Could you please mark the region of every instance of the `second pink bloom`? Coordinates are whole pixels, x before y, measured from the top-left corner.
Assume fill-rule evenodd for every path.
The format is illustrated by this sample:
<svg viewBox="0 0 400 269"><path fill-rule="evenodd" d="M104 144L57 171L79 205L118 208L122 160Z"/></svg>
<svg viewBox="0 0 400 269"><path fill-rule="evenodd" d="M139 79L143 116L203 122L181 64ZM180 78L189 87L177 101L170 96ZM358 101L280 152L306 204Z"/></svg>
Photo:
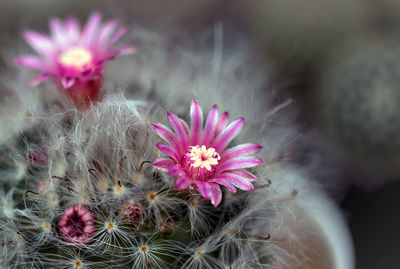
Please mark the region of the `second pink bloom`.
<svg viewBox="0 0 400 269"><path fill-rule="evenodd" d="M219 115L217 106L215 104L209 113L203 129L203 111L197 101L192 101L190 111L191 123L190 128L185 121L179 118L171 112L167 111L168 118L173 128L173 132L165 126L159 123L153 125L155 132L169 144L158 143L157 148L162 152L168 156L168 158L160 158L153 163L153 166L169 171L167 172L176 178L175 185L176 189L194 188L206 199L211 201L214 206L218 206L222 199L222 193L220 185L224 186L232 192L236 192L236 188L246 191L250 191L254 189L252 182L257 180L256 176L244 169L257 166L263 162L260 158L251 155L261 150L262 146L255 144L242 144L228 149L228 145L231 141L241 130L245 122L243 118L238 119L228 125L228 112Z"/></svg>
<svg viewBox="0 0 400 269"><path fill-rule="evenodd" d="M63 93L79 108L84 108L96 101L100 98L99 91L102 84L103 70L105 63L120 54L133 53L136 49L131 46L120 46L114 47L115 43L127 32L127 28L123 27L119 28L117 20L111 20L101 24L101 16L99 13L93 13L85 26L81 27L75 18L69 18L63 23L57 19L51 19L50 24L51 36L45 35L32 31L26 31L23 36L29 44L40 56L28 55L22 56L14 60L15 64L42 71L39 75L35 77L31 80L31 86L35 86L47 78L52 78L60 88Z"/></svg>

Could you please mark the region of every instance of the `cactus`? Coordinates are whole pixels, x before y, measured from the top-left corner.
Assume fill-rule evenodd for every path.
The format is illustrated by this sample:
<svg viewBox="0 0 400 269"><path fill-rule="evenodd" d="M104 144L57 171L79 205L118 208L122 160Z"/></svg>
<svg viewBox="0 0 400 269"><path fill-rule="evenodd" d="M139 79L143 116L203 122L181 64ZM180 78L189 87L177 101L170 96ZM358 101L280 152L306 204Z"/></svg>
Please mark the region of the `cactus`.
<svg viewBox="0 0 400 269"><path fill-rule="evenodd" d="M295 242L298 237L293 202L299 195L303 179L286 160L288 138L297 133L290 127L285 127L278 121L281 112L290 102L273 107L272 94L264 92L265 72L254 62L254 70L244 65L249 61L247 47L240 44L233 50L216 50L212 64L215 68L209 69L210 62L205 60L211 51L185 50L182 58L169 67L169 81L150 67L159 64L152 53L140 55L142 74L135 74L137 88L127 87L125 93L105 92L103 98L87 103L82 107L79 100L68 103L70 96L61 94L55 99L70 104L58 106L49 92L33 95L35 106L27 111L34 120L28 125L17 125L17 130L0 147L1 192L0 211L0 265L7 268L284 268L301 266L300 254L303 245ZM170 90L171 85L184 80L189 81L184 85L192 85L191 93L185 95L181 89ZM250 121L245 126L243 117L228 124L228 113L219 113L215 102L236 117L245 116ZM166 106L173 132L164 126ZM288 242L294 242L297 252L291 254ZM204 115L199 103L210 109L209 115ZM100 78L106 86L112 73ZM157 87L151 91L148 81L157 81ZM16 97L20 105L26 102L21 94ZM188 110L189 99L200 99L192 102ZM60 87L57 81L51 88ZM249 140L260 144L248 144ZM159 136L168 144L161 143Z"/></svg>

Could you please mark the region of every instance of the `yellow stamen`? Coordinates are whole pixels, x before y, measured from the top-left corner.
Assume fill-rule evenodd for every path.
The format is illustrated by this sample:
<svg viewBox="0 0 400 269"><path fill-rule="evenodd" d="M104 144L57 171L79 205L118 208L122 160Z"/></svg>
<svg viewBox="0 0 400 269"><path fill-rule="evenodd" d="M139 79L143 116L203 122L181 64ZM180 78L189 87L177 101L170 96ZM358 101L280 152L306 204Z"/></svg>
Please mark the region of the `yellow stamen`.
<svg viewBox="0 0 400 269"><path fill-rule="evenodd" d="M72 47L70 48L60 55L58 59L61 64L67 67L74 67L79 70L82 70L83 68L91 63L93 59L93 57L92 53L88 50L82 47L76 46L77 47Z"/></svg>
<svg viewBox="0 0 400 269"><path fill-rule="evenodd" d="M189 156L192 161L192 166L195 167L205 168L209 171L213 170L212 169L211 165L217 165L219 160L220 160L220 155L216 152L214 148L209 148L207 149L205 145L200 146L202 147L197 146L193 146L189 155Z"/></svg>

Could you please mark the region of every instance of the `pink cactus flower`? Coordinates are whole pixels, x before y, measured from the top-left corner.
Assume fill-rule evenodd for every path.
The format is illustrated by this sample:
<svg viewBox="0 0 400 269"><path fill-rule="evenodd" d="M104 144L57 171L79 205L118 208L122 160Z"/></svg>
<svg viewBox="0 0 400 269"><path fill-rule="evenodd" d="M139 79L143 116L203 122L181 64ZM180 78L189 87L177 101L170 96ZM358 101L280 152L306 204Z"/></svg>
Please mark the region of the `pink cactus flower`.
<svg viewBox="0 0 400 269"><path fill-rule="evenodd" d="M44 80L48 78L53 79L60 88L72 101L79 108L83 108L100 99L100 90L102 83L102 73L105 63L120 54L134 53L137 50L131 46L124 46L114 47L114 45L127 31L126 27L118 28L117 20L110 20L101 25L101 15L98 13L93 13L86 24L82 29L75 18L69 18L63 23L57 19L50 20L50 24L51 36L45 35L32 31L26 31L23 36L29 44L37 51L40 56L28 55L22 56L14 60L15 64L34 69L40 70L41 74L33 78L30 83L32 87L37 85Z"/></svg>
<svg viewBox="0 0 400 269"><path fill-rule="evenodd" d="M205 125L203 130L203 114L202 109L196 101L192 101L190 110L191 120L191 129L186 122L167 110L167 115L175 133L162 124L158 123L152 125L156 133L169 144L158 143L156 147L170 158L160 158L153 163L153 166L168 171L168 173L176 178L175 183L175 188L179 190L189 188L197 190L205 199L210 200L214 207L218 206L222 199L222 192L219 185L224 186L232 192L236 192L236 188L246 191L251 191L254 189L252 181L258 180L254 175L244 169L259 165L263 162L260 158L250 155L261 150L262 146L255 144L243 144L230 148L227 147L231 140L237 135L244 125L245 120L240 118L226 126L228 121L228 111L219 116L217 105L214 105L208 115Z"/></svg>
<svg viewBox="0 0 400 269"><path fill-rule="evenodd" d="M96 230L95 223L95 217L88 209L88 208L82 205L75 205L67 208L61 217L58 223L60 233L65 241L68 242L78 244L86 244L90 243L92 236Z"/></svg>

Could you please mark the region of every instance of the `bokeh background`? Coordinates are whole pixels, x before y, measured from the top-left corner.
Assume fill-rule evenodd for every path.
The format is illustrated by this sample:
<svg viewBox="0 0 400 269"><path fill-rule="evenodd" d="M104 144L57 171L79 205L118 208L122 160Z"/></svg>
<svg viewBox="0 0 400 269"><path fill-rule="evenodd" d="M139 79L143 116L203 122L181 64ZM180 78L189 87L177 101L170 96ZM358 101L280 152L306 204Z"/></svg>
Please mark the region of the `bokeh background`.
<svg viewBox="0 0 400 269"><path fill-rule="evenodd" d="M184 40L194 40L204 33L222 26L224 42L241 38L251 43L255 53L271 68L269 89L276 91L276 104L290 99L296 109L296 117L292 120L300 126L302 133L313 139L305 139L302 145L296 147L294 162L311 167L313 162L317 163L310 173L310 178L321 182L346 215L353 235L356 249L357 269L382 269L400 268L399 250L400 204L400 0L394 0L230 0L181 0L159 1L119 0L110 1L74 0L63 1L45 0L0 0L0 73L12 72L9 52L26 46L20 37L24 28L47 31L49 18L73 15L81 18L82 23L92 11L100 11L107 17L120 17L124 23L133 28L137 27L169 35L178 43Z"/></svg>

